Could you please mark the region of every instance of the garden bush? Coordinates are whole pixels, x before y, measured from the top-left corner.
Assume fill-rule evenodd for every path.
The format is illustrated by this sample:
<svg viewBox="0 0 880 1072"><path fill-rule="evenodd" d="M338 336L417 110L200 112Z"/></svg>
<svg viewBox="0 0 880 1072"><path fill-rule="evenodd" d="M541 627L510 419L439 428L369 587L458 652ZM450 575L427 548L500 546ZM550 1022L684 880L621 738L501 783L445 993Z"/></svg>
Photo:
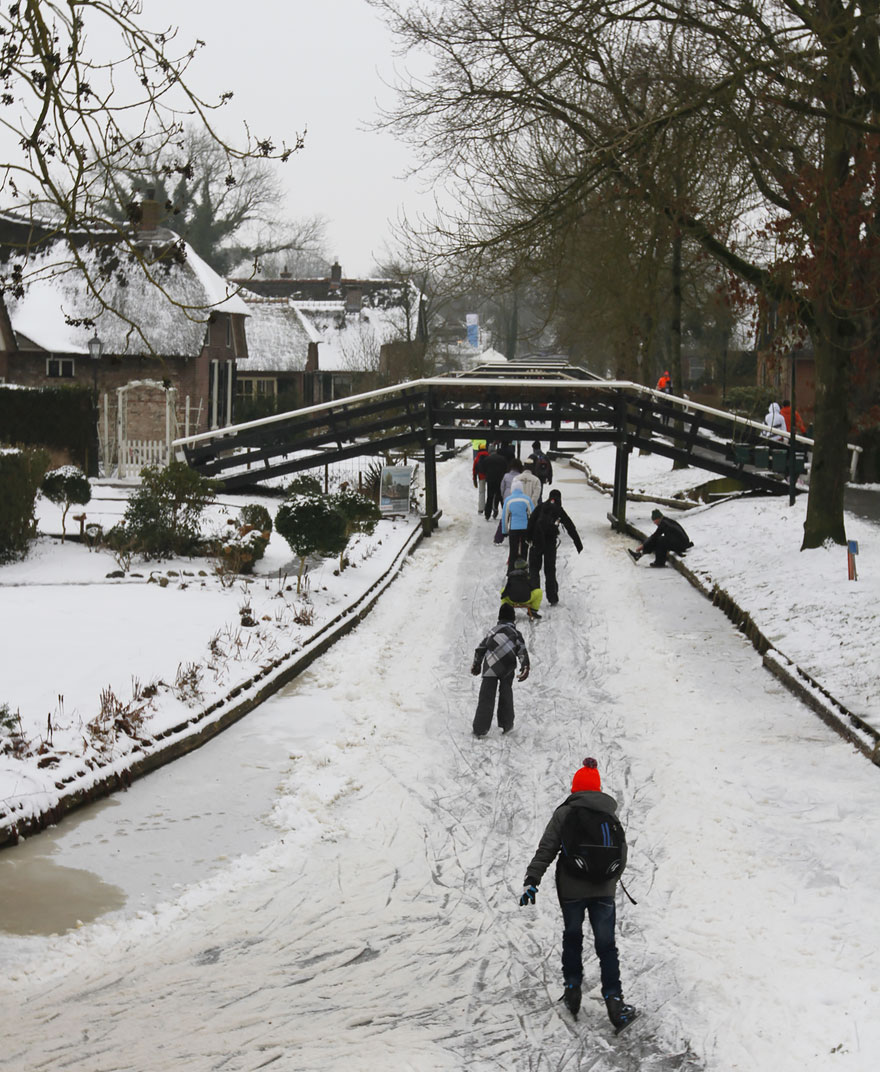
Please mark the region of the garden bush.
<svg viewBox="0 0 880 1072"><path fill-rule="evenodd" d="M232 583L236 574L252 572L255 563L264 557L273 526L271 516L266 508L259 504L248 504L242 508L237 521L229 520L230 533L218 540L214 549L216 572L224 583Z"/></svg>
<svg viewBox="0 0 880 1072"><path fill-rule="evenodd" d="M37 448L12 449L0 447L0 562L22 557L26 553L29 540L35 535L35 501L40 484L49 463L49 457L47 451Z"/></svg>
<svg viewBox="0 0 880 1072"><path fill-rule="evenodd" d="M165 469L149 467L141 470L141 486L130 498L124 516L124 525L138 552L148 558L167 558L198 553L202 548L200 521L204 510L213 499L219 487L218 483L203 477L182 462L174 461Z"/></svg>
<svg viewBox="0 0 880 1072"><path fill-rule="evenodd" d="M344 486L329 500L333 507L346 519L346 542L355 533L371 534L375 529L376 525L381 518L381 513L377 504L365 495ZM340 554L340 570L344 569L344 547Z"/></svg>
<svg viewBox="0 0 880 1072"><path fill-rule="evenodd" d="M286 489L286 498L291 498L298 495L320 495L323 491L322 485L318 478L306 473L301 473L292 479Z"/></svg>
<svg viewBox="0 0 880 1072"><path fill-rule="evenodd" d="M339 554L344 550L348 539L346 518L334 507L332 501L320 494L297 495L283 503L276 514L275 525L276 531L286 540L294 554L300 558L300 566L297 579L297 592L301 591L301 584L307 557L312 554L329 555Z"/></svg>
<svg viewBox="0 0 880 1072"><path fill-rule="evenodd" d="M72 504L85 505L91 500L91 488L88 478L78 466L68 465L50 471L44 476L40 489L42 493L49 501L62 506L62 543L66 535L66 517Z"/></svg>

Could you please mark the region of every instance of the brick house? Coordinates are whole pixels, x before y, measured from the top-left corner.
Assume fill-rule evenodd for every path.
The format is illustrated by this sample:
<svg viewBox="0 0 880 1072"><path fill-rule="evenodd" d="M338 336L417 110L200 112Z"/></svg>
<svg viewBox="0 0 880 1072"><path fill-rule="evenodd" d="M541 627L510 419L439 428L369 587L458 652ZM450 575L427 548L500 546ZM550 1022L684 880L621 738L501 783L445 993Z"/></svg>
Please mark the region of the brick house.
<svg viewBox="0 0 880 1072"><path fill-rule="evenodd" d="M232 423L236 359L247 355L245 325L248 309L232 288L171 231L157 226L159 204L147 199L134 243L156 283L151 283L136 264L122 276L118 272L101 284L101 301L94 296L83 273L72 269L60 272L53 266L70 263L70 252L54 245L28 221L0 213L0 259L5 273L26 248L33 250L34 236L43 240L26 262L30 280L22 293L0 295L0 381L28 386L75 384L96 388L99 402L99 433L106 472L115 460L119 390L124 387L123 422L127 440L165 441L169 411L174 423L172 434L194 433ZM93 279L101 279L100 262L114 246L111 235L103 243L83 244L79 249ZM90 358L88 342L97 334L103 349L99 359ZM122 265L129 254L120 243L117 251Z"/></svg>

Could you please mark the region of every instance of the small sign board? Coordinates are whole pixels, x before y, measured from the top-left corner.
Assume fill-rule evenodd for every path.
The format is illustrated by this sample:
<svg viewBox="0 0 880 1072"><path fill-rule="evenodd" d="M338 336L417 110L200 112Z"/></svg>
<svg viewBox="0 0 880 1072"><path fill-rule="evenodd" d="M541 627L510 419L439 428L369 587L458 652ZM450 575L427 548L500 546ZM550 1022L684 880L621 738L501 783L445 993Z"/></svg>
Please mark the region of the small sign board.
<svg viewBox="0 0 880 1072"><path fill-rule="evenodd" d="M853 540L849 540L847 545L848 577L849 580L857 580L856 557L858 554L858 541Z"/></svg>
<svg viewBox="0 0 880 1072"><path fill-rule="evenodd" d="M410 492L413 474L413 466L383 466L381 474L379 505L380 512L383 516L408 514L410 509Z"/></svg>

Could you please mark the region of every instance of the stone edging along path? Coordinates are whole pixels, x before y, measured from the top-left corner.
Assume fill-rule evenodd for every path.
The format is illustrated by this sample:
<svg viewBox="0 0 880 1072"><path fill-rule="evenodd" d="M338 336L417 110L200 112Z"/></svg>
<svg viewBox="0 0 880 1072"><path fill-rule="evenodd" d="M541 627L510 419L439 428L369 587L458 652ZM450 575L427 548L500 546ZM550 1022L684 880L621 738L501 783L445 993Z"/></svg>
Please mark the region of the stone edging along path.
<svg viewBox="0 0 880 1072"><path fill-rule="evenodd" d="M101 769L71 780L53 806L35 815L17 819L13 813L0 817L0 848L17 843L22 836L29 836L57 823L64 815L88 803L127 787L135 780L196 749L242 718L293 679L365 617L397 576L406 560L425 535L425 526L417 523L404 541L387 570L362 594L317 631L306 643L278 657L251 678L236 685L225 695L159 735L141 751L110 761Z"/></svg>
<svg viewBox="0 0 880 1072"><path fill-rule="evenodd" d="M880 733L838 700L814 678L775 647L753 620L748 612L744 611L729 593L713 582L708 583L692 572L680 557L672 556L667 561L708 599L722 610L738 629L745 634L762 657L764 665L788 689L814 711L820 719L872 761L876 765L880 766ZM585 464L576 459L571 459L571 464L583 472L591 486L605 494L611 494L610 486L597 479ZM670 506L682 507L679 500L661 499L641 494L626 496L631 501L658 501ZM626 531L635 538L644 541L648 535L627 522Z"/></svg>

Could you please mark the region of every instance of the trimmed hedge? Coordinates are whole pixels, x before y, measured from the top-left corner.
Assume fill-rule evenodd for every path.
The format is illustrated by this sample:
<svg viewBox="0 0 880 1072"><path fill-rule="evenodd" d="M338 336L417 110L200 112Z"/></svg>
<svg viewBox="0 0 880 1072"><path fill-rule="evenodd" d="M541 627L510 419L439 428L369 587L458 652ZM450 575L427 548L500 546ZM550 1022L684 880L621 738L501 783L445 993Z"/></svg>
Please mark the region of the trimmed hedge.
<svg viewBox="0 0 880 1072"><path fill-rule="evenodd" d="M93 393L90 388L75 386L32 388L14 388L0 386L0 426L3 442L13 445L40 446L64 450L86 470L95 445L96 423Z"/></svg>
<svg viewBox="0 0 880 1072"><path fill-rule="evenodd" d="M38 489L49 464L49 457L46 451L34 448L19 449L0 449L0 562L24 556L34 532L34 506Z"/></svg>

